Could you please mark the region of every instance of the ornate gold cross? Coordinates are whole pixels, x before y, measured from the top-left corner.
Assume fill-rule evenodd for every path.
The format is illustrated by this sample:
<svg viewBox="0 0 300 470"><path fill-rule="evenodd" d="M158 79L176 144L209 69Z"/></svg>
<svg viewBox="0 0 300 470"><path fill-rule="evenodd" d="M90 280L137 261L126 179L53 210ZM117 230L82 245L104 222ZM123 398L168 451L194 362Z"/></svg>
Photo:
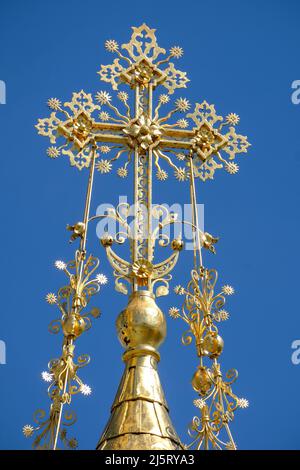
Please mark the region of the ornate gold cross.
<svg viewBox="0 0 300 470"><path fill-rule="evenodd" d="M176 69L173 61L183 56L183 48L173 46L168 52L157 44L155 30L144 24L134 28L130 41L120 46L115 40L106 40L105 48L116 56L112 64L102 65L99 72L100 78L116 91L121 107L115 106L109 93L103 90L93 95L82 90L73 94L71 101L62 104L58 98L49 98L50 117L39 119L36 127L40 135L47 136L52 144L47 150L48 157L55 159L61 155L68 156L71 165L78 169L89 168L85 206L82 220L67 228L72 232L71 241L79 238L80 244L71 262L56 261L55 266L67 275L68 284L59 289L58 294L49 293L45 299L59 308L61 317L51 322L48 329L53 333L63 332L62 352L60 357L48 363L49 372L42 372L43 379L49 383L48 393L51 400L49 417L39 409L35 415L36 426L27 425L22 429L27 438L38 432L33 444L35 448L57 448L58 441L68 448L77 448L77 439L68 437L65 427L75 422L75 414L63 412L64 406L70 404L73 395L80 392L88 396L92 389L79 378L78 370L89 362L88 355L82 355L75 361L74 352L75 342L91 325L91 318L98 318L101 310L94 308L85 312L90 299L108 281L104 274L95 274L99 261L91 255L87 257L86 246L88 226L91 221L104 217L113 218L123 228L113 236L107 233L101 240L114 271L116 290L128 294L127 282L133 291L126 309L120 313L117 322L119 339L126 350L123 357L127 365L112 411L112 416L99 442L98 449L142 448L165 449L183 448L172 424L157 373L158 349L166 334L165 317L155 303L153 292L156 296L167 295L171 274L183 245L182 239L171 240L162 230L169 224L188 223L193 228L194 268L187 286L176 286L174 292L184 298L181 309L172 306L169 311L171 318L181 318L189 327L182 337L183 344L195 343L199 365L192 379L192 385L198 396L194 403L200 410L201 417L194 417L190 432L193 440L186 448L215 448L237 449L228 426L236 409L248 407L248 400L235 396L231 387L238 374L232 369L223 377L219 362L224 343L216 323L229 319L229 313L224 309L225 297L234 293L232 286L226 285L216 294L217 270L205 268L202 261L201 247L214 252L217 238L199 228L196 198L195 177L204 182L213 178L216 170L223 168L230 174L236 174L239 168L235 161L236 155L247 151L249 144L246 137L236 133L235 127L239 121L238 114L230 113L225 118L217 114L214 106L204 101L192 107L186 97L178 97L172 105L169 97L178 89L185 88L189 80L184 72ZM120 178L126 178L133 166L133 212L126 202L104 214L89 216L95 169L102 174L108 173L118 164L117 173ZM152 205L153 173L161 183L168 178L168 169L173 170L176 179L181 182L189 180L193 222L181 221L163 205ZM153 265L155 244L158 239L161 246L171 245L173 252L166 260ZM124 260L113 251L112 242L123 243L128 237L130 241L131 261ZM139 414L142 409L148 413L141 430ZM136 405L135 411L127 412L127 401ZM133 215L133 227L127 222ZM153 411L151 406L156 406L161 412ZM219 434L225 430L225 441ZM164 91L155 97L158 88ZM160 222L154 227L153 219ZM129 87L130 94L122 88Z"/></svg>
<svg viewBox="0 0 300 470"><path fill-rule="evenodd" d="M127 177L130 163L134 164L134 229L131 238L132 264L119 258L110 247L112 239L104 241L109 259L114 268L117 279L116 287L125 293L127 289L118 281L121 277L133 283L135 290L140 285L149 287L170 272L177 260L180 243L174 243L175 253L163 263L152 265L155 240L152 233L152 179L154 166L158 180L163 181L168 178L168 173L161 165L165 163L174 170L176 179L183 182L189 178L191 161L193 165L194 176L204 181L212 179L216 170L223 167L231 174L238 172L238 166L234 161L236 154L246 152L249 145L247 138L234 132L240 117L233 113L224 118L216 114L215 107L205 101L196 104L192 113L188 99L180 97L168 112L162 114L162 109L169 106L170 97L176 89L185 88L188 81L186 73L176 69L172 60L180 58L183 54L182 47L173 46L167 55L166 50L158 46L155 31L144 24L139 27L133 27L133 33L129 42L120 46L114 39L105 42L106 49L117 56L112 64L100 66L100 79L110 84L114 91L125 85L134 92L132 101L124 90L116 93L123 106L122 112L112 104L112 96L106 91L97 92L93 101L92 95L84 92L74 93L71 101L63 104L55 98L49 99L48 104L53 111L50 118L40 119L37 125L38 133L49 137L52 145L63 139L62 145L48 148L48 155L54 159L61 154L69 156L71 165L81 169L91 164L92 146L96 146L96 169L101 173L110 173L113 164L118 162L124 156L128 157L125 163L116 170L120 178ZM154 100L153 91L164 86L166 92ZM183 112L184 116L174 121L173 115ZM63 113L65 119L57 118L57 112ZM173 223L169 214L166 222ZM161 293L167 293L167 289L161 289ZM122 214L117 214L120 221ZM124 205L122 211L127 212Z"/></svg>

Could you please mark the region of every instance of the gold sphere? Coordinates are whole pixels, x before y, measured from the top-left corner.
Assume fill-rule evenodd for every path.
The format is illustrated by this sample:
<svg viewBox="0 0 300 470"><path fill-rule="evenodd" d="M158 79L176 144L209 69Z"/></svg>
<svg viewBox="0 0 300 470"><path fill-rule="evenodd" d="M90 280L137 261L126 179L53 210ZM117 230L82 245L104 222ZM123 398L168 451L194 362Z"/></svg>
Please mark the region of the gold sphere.
<svg viewBox="0 0 300 470"><path fill-rule="evenodd" d="M174 251L181 251L183 249L184 245L184 243L182 239L177 238L172 241L171 246Z"/></svg>
<svg viewBox="0 0 300 470"><path fill-rule="evenodd" d="M85 225L83 222L77 222L74 226L74 233L77 235L83 235L83 234L85 231L86 226Z"/></svg>
<svg viewBox="0 0 300 470"><path fill-rule="evenodd" d="M212 382L210 370L203 366L199 366L192 379L192 386L194 390L203 396L205 396L210 389L212 385Z"/></svg>
<svg viewBox="0 0 300 470"><path fill-rule="evenodd" d="M84 331L86 327L85 320L81 317L77 315L68 315L64 320L62 324L62 326L63 332L66 337L74 337L76 338L80 336Z"/></svg>
<svg viewBox="0 0 300 470"><path fill-rule="evenodd" d="M223 350L224 346L224 342L221 336L220 336L215 332L209 332L205 337L203 341L203 353L208 356L212 359L219 357Z"/></svg>
<svg viewBox="0 0 300 470"><path fill-rule="evenodd" d="M165 338L166 334L166 321L164 315L155 302L153 294L145 290L143 290L133 293L127 306L120 314L117 319L116 324L119 339L124 348L129 349L149 348L154 349L158 348Z"/></svg>
<svg viewBox="0 0 300 470"><path fill-rule="evenodd" d="M113 242L114 241L112 236L107 234L107 235L104 236L101 240L101 242L102 246L106 248L107 247L112 246Z"/></svg>

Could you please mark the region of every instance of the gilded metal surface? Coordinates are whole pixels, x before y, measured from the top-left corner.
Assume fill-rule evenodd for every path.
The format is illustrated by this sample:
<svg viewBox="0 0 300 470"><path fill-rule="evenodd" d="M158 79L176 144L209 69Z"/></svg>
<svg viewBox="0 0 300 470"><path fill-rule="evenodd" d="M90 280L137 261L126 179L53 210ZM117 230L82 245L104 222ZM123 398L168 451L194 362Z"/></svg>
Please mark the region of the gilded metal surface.
<svg viewBox="0 0 300 470"><path fill-rule="evenodd" d="M90 298L97 290L97 283L104 283L104 275L93 277L90 269L94 269L95 258L86 258L86 242L88 227L92 221L106 217L114 219L123 228L115 235L108 234L101 240L114 273L116 291L131 295L128 306L120 315L117 322L119 339L125 348L124 359L126 366L120 386L112 408L111 418L99 442L98 449L174 449L182 447L171 423L157 372L158 347L165 337L166 329L164 316L154 302L154 298L168 294L171 275L183 246L182 239L171 240L163 231L166 226L178 223L176 214L170 213L164 206L152 204L153 172L161 183L168 178L170 169L178 181L189 184L192 209L192 222L182 221L193 228L194 256L194 267L191 280L186 289L180 286L176 288L178 294L185 294L185 302L181 313L177 306L170 309L171 317L181 317L189 326L189 332L182 338L187 345L195 338L197 353L200 363L192 379L192 387L201 396L195 402L202 416L194 418L191 429L193 440L187 447L236 449L229 427L237 407L246 407L248 400L236 398L230 387L237 374L231 372L223 379L218 361L224 345L215 323L227 319L228 313L223 309L224 295L232 295L233 289L226 284L221 293L214 295L216 271L203 268L202 248L214 253L218 238L199 229L195 180L202 182L213 179L216 171L223 168L231 175L236 174L239 168L235 161L236 156L247 152L249 145L247 137L235 132L240 117L232 112L225 117L218 115L213 104L203 101L192 106L187 98L179 97L171 102L170 98L176 90L185 88L189 81L185 73L175 67L174 62L184 54L180 46L172 46L168 52L158 44L154 30L144 24L134 28L129 42L121 45L111 38L105 42L105 49L116 56L111 64L100 66L99 77L114 90L120 106L113 105L113 96L105 90L98 91L95 96L82 90L73 94L71 100L63 103L57 98L49 99L50 116L39 120L36 127L40 135L48 137L51 145L47 150L47 155L54 160L62 155L68 158L72 166L80 170L90 168L84 215L83 220L67 227L72 232L70 241L79 241L81 247L76 252L74 263L59 266L69 277L70 285L55 294L48 294L47 302L59 305L62 317L50 325L52 332L62 331L64 336L63 353L58 362L51 363L50 374L56 394L51 395L52 402L49 419L43 422L35 429L30 425L24 426L24 434L29 437L36 430L42 430L35 447L56 448L58 439L70 448L77 447L61 428L64 405L70 402L73 391L82 386L73 357L73 344L90 325L90 316L97 317L97 309L89 313L82 313ZM104 214L90 216L90 206L95 168L99 174L108 174L116 166L118 176L125 179L133 169L133 200L134 214L130 214L130 205L123 203ZM130 259L123 259L115 251L113 245L123 244L128 239L130 244ZM173 252L163 261L155 262L156 245L172 248ZM220 437L222 432L227 433L227 442ZM60 301L61 291L65 296L64 302ZM213 361L209 368L203 361ZM133 216L133 225L127 220Z"/></svg>
<svg viewBox="0 0 300 470"><path fill-rule="evenodd" d="M97 447L98 450L135 449L176 449L183 448L169 417L168 408L157 371L157 363L160 357L157 349L164 339L166 334L166 322L163 314L157 306L153 297L149 292L141 291L133 294L126 309L119 316L116 323L119 340L126 349L123 357L126 364L124 373L111 410L111 416Z"/></svg>
<svg viewBox="0 0 300 470"><path fill-rule="evenodd" d="M191 273L191 279L186 288L180 285L175 288L175 293L185 298L181 309L172 306L169 311L171 317L175 319L180 318L189 326L182 336L182 344L187 345L191 344L194 338L197 353L200 363L192 378L192 387L199 394L199 398L194 401L195 406L199 408L201 416L194 417L189 430L192 440L186 448L207 449L236 449L236 445L231 434L229 424L234 418L234 413L237 408L245 408L249 405L246 399L237 397L233 392L231 386L236 380L238 375L237 371L233 369L227 372L225 380L222 375L219 360L223 350L224 342L218 331L217 323L224 321L229 318L229 313L223 308L225 304L225 297L234 293L234 289L228 285L223 286L220 292L216 294L215 289L218 276L216 270L201 267L197 270L193 269ZM207 359L212 365L206 365Z"/></svg>
<svg viewBox="0 0 300 470"><path fill-rule="evenodd" d="M224 118L216 113L215 106L204 101L196 104L192 111L190 102L184 97L177 98L169 110L170 97L175 90L185 88L188 82L185 72L176 69L173 62L183 56L183 49L178 46L172 47L168 52L158 44L154 30L143 24L139 27L134 27L130 41L120 46L114 39L107 40L105 44L106 50L118 57L109 65L102 65L99 74L102 81L110 84L114 91L125 85L134 93L133 105L127 92L122 90L117 93L121 108L112 103L113 96L103 89L94 96L82 90L73 94L72 100L63 104L56 98L49 99L48 104L52 112L49 118L39 119L37 127L39 134L49 137L51 144L61 144L48 148L48 155L55 158L62 154L68 156L71 164L79 169L89 166L91 153L89 149L96 145L96 168L101 174L109 173L122 158L126 157L125 163L117 168L117 174L123 178L127 177L131 162L134 170L134 234L129 234L125 229L125 236L131 238L131 250L134 263L144 260L153 263L154 243L152 231L152 185L153 169L161 182L168 177L167 169L163 168L162 163L173 170L178 181L188 181L192 163L194 175L204 181L213 178L216 169L223 168L231 174L235 174L239 169L234 160L237 154L245 153L250 145L246 137L236 133L235 128L240 118L234 113L230 113ZM153 281L146 271L142 279L133 272L129 282L134 290L138 290L139 286L146 286L150 291L153 287ZM128 291L122 282L123 276L123 267L113 264L117 290L124 293ZM159 295L167 295L170 277L163 276ZM165 87L166 92L154 98L153 93L159 87ZM213 249L213 244L209 243L209 249ZM174 119L180 113L183 117Z"/></svg>

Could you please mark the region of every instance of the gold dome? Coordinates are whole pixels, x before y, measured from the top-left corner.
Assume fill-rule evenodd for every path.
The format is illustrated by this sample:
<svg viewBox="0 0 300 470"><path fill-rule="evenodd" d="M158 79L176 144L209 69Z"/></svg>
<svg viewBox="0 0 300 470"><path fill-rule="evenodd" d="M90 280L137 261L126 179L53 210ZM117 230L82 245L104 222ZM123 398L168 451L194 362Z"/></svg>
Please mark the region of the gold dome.
<svg viewBox="0 0 300 470"><path fill-rule="evenodd" d="M166 335L166 322L163 314L156 304L153 295L148 291L141 290L132 294L128 305L121 313L116 322L119 339L126 350L123 356L126 365L124 373L113 404L110 418L97 446L97 450L182 450L182 445L171 421L168 408L158 374L157 365L160 358L156 348L162 343Z"/></svg>

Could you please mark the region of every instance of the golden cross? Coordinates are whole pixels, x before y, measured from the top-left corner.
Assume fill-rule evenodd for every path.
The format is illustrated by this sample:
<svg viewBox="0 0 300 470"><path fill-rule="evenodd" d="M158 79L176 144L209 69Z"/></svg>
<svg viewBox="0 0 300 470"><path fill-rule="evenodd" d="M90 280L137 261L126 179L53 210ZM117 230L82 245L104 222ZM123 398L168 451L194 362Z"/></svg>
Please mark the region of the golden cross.
<svg viewBox="0 0 300 470"><path fill-rule="evenodd" d="M132 235L132 265L118 257L111 251L110 242L105 244L109 258L117 273L122 274L128 280L132 279L132 271L135 285L148 285L154 280L158 280L166 266L160 262L154 273L152 264L154 247L152 232L152 186L153 168L156 167L156 177L163 182L169 175L161 165L165 161L174 171L175 177L180 181L188 180L192 164L193 175L204 181L212 179L216 170L224 167L227 172L234 174L239 170L238 165L234 161L236 154L246 152L249 144L246 137L235 133L235 126L239 121L239 117L233 113L224 118L216 114L215 107L204 101L195 105L193 112L189 111L191 106L186 98L179 97L170 111L161 115L162 108L169 105L170 97L176 89L185 88L188 81L186 73L176 69L172 60L180 58L183 54L182 48L177 46L172 47L167 55L166 50L158 46L155 31L144 24L139 27L134 27L130 41L120 47L116 40L108 40L105 44L106 49L117 56L112 64L101 66L99 73L101 80L110 84L113 90L118 90L120 86L129 86L134 93L133 106L127 92L119 91L117 95L123 106L123 112L113 105L111 95L105 91L97 92L94 101L92 95L81 91L73 94L72 100L63 104L54 97L47 102L52 111L50 118L40 119L36 127L41 135L49 136L51 144L56 144L59 139L63 139L62 145L49 147L47 152L50 157L58 157L61 153L68 156L71 164L79 169L90 166L92 150L96 146L96 169L101 173L109 173L113 166L123 155L127 155L127 161L117 169L118 176L125 178L128 174L128 166L133 160L134 172L134 187L135 229ZM153 93L158 87L166 89L166 93L160 94L154 107ZM169 274L178 257L174 255L167 270ZM177 113L185 113L184 117L174 122L173 116ZM58 118L57 112L63 113L65 120ZM177 244L174 251L179 251L183 245ZM102 110L105 106L112 114ZM177 164L175 159L182 162L182 166ZM113 156L109 158L107 154L111 152ZM97 110L98 118L94 117Z"/></svg>
<svg viewBox="0 0 300 470"><path fill-rule="evenodd" d="M39 120L36 126L40 135L49 137L51 145L47 150L48 157L56 158L64 154L77 169L90 168L83 220L67 228L73 232L70 240L81 239L73 261L66 263L57 260L55 266L68 274L70 285L60 288L58 296L50 292L46 298L48 303L58 305L62 315L60 319L51 322L49 330L56 334L61 328L64 334L63 353L59 359L50 361L49 372L43 372L43 378L50 382L49 389L55 388L50 397L52 402L49 418L44 420L44 412L38 411L37 427L24 426L23 431L28 438L36 431L40 432L33 443L35 447L51 448L56 449L58 438L71 449L77 446L77 439L67 439L65 430L61 428L64 403L70 403L72 394L80 392L88 395L92 390L77 376L77 369L88 363L88 356L82 355L74 362L74 342L90 325L89 315L96 319L101 313L97 308L87 313L82 313L90 298L107 279L103 274L93 275L99 263L97 259L86 255L87 226L92 220L106 216L112 217L126 229L113 236L108 235L101 240L114 271L116 290L126 294L127 288L123 281L128 282L133 290L146 289L157 296L166 295L172 271L184 243L178 239L172 241L173 254L159 264L153 264L155 240L160 237L164 247L171 241L157 232L166 226L176 222L176 217L163 206L152 206L153 173L155 169L157 180L164 181L169 177L164 165L171 167L178 181L189 180L193 215L191 226L194 231L194 267L187 287L175 286L175 293L185 296L182 309L171 307L169 313L174 318L182 318L190 327L182 336L182 344L190 344L194 335L200 364L192 379L193 388L202 396L193 402L201 411L201 421L195 416L191 430L196 437L188 447L209 448L209 442L215 448L236 449L228 424L236 408L248 407L248 401L235 395L230 388L237 376L236 370L229 371L224 380L217 360L223 350L223 341L214 322L228 319L228 312L223 309L225 302L224 295L233 295L234 289L226 284L217 295L214 290L217 279L217 271L203 268L201 246L213 252L217 238L200 231L197 216L195 178L205 181L213 178L216 170L223 168L230 174L235 174L239 168L234 160L237 154L246 152L249 144L246 137L236 133L235 128L239 121L239 116L232 112L224 118L216 113L215 106L204 101L192 107L186 97L178 97L170 108L170 97L177 89L185 88L188 81L186 73L176 69L173 60L183 56L182 47L174 46L168 52L158 45L154 30L144 24L134 28L130 41L120 46L115 40L107 40L104 47L116 56L112 64L102 65L99 74L102 81L110 84L122 106L121 110L112 103L112 96L106 91L99 91L94 97L82 90L73 94L71 101L62 104L57 98L48 99L51 116ZM122 203L109 214L89 216L95 169L102 173L108 173L124 156L128 158L117 169L118 177L127 178L129 165L133 162L134 184L134 229L128 225L129 205ZM119 244L126 239L130 238L132 258L130 262L119 257L110 247L115 239ZM222 427L226 430L229 441L224 443L218 436ZM147 315L152 327L152 316L143 310L143 330L147 325ZM205 366L203 360L207 357L213 361L211 369ZM124 86L133 91L131 96L118 88ZM152 218L161 220L157 228L152 227ZM156 90L165 88L164 92L155 97ZM133 327L127 325L132 334L133 339L136 334ZM145 296L144 292L136 292L136 298ZM183 117L175 119L176 113L182 113ZM199 252L199 266L195 257ZM68 419L73 419L72 413L68 413Z"/></svg>

